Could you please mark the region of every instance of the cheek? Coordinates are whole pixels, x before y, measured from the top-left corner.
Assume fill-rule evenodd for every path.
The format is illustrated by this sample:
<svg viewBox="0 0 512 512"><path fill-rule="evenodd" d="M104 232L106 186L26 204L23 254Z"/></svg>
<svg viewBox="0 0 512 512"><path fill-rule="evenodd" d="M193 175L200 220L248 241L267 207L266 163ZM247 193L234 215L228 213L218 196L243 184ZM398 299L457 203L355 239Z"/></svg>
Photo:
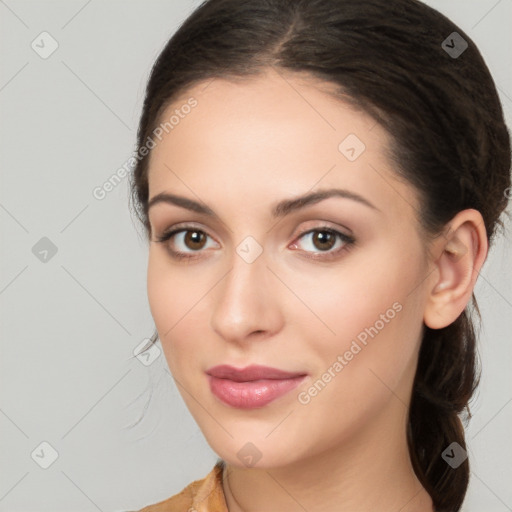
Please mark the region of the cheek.
<svg viewBox="0 0 512 512"><path fill-rule="evenodd" d="M162 259L156 254L156 250L151 248L149 253L147 273L147 290L148 300L152 316L161 337L162 336L164 327L163 323L166 318L165 311L173 311L172 304L173 300L173 296L169 291L171 283L170 275L163 264Z"/></svg>
<svg viewBox="0 0 512 512"><path fill-rule="evenodd" d="M180 327L180 318L183 318L185 312L184 307L189 301L188 292L191 288L190 286L184 286L179 283L179 274L166 263L164 258L157 249L150 250L148 262L147 283L147 293L151 314L155 323L165 355L170 366L171 362L170 351L173 345L168 341L173 338Z"/></svg>
<svg viewBox="0 0 512 512"><path fill-rule="evenodd" d="M345 281L345 290L352 293L342 294L338 293L318 294L319 308L326 315L322 318L336 334L314 335L313 329L302 329L302 339L309 342L308 347L303 350L310 365L312 376L308 383L299 390L298 400L303 430L311 433L322 432L326 448L333 441L352 434L369 422L390 403L400 415L406 408L410 384L414 374L417 351L421 337L421 303L412 295L408 296L410 288L404 285L397 286L392 273L379 272L380 286L372 279L373 286L362 291L356 284L351 285ZM367 273L363 279L369 278Z"/></svg>
<svg viewBox="0 0 512 512"><path fill-rule="evenodd" d="M147 294L151 312L156 323L162 334L168 332L186 313L200 297L204 286L195 272L185 269L181 269L169 263L168 255L159 247L150 249L148 261L147 280Z"/></svg>
<svg viewBox="0 0 512 512"><path fill-rule="evenodd" d="M350 266L340 267L339 272L328 274L319 270L316 275L301 279L301 289L307 290L303 300L322 323L315 319L313 315L307 315L312 320L306 321L304 314L294 313L302 318L303 336L311 341L308 349L315 355L313 369L317 376L323 374L338 361L338 355L343 357L343 370L336 374L350 376L342 385L350 387L363 384L366 380L375 383L377 377L370 372L371 368L392 388L397 386L402 374L407 370L418 347L422 326L422 304L419 294L419 288L414 292L425 271L419 262L419 247L411 247L408 253L403 247L399 250L390 243L365 258L353 259ZM336 379L339 384L343 379Z"/></svg>
<svg viewBox="0 0 512 512"><path fill-rule="evenodd" d="M181 269L169 264L168 257L156 248L150 250L148 259L147 280L147 292L150 309L171 372L179 375L185 373L185 368L195 364L197 369L197 354L206 331L200 328L205 325L208 305L207 294L212 285L204 274L185 268Z"/></svg>
<svg viewBox="0 0 512 512"><path fill-rule="evenodd" d="M421 273L419 268L414 268L406 258L402 258L390 252L386 254L382 251L365 258L354 258L345 265L340 265L338 269L328 270L311 267L309 272L290 274L287 278L287 282L293 283L293 289L300 290L299 295L309 312L297 302L296 308L288 312L302 319L302 324L306 327L316 328L323 338L328 340L327 345L332 347L334 339L347 340L355 337L366 329L376 324L379 331L391 323L396 323L395 318L402 316L397 310L402 309L412 296L408 296L418 282L418 277Z"/></svg>

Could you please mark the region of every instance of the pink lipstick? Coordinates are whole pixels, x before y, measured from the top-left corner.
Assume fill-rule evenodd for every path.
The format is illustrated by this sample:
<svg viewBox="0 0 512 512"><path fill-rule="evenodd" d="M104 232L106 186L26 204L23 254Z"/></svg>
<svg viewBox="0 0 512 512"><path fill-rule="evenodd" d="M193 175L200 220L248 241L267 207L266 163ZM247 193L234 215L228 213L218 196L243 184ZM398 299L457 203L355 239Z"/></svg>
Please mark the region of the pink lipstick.
<svg viewBox="0 0 512 512"><path fill-rule="evenodd" d="M212 393L224 403L236 408L245 409L261 408L297 387L306 377L306 373L296 372L289 372L265 366L253 365L240 369L227 365L214 366L206 371Z"/></svg>

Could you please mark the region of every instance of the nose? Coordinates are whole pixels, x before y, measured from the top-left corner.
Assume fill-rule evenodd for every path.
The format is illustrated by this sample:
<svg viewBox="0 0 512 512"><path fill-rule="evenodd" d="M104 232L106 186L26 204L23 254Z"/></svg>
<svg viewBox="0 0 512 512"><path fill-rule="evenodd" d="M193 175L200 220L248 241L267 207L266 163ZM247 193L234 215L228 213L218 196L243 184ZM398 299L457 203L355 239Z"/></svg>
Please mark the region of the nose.
<svg viewBox="0 0 512 512"><path fill-rule="evenodd" d="M233 254L231 269L216 287L213 299L214 306L211 318L211 327L221 338L232 343L243 343L248 340L268 338L282 327L283 319L283 312L279 302L279 281L267 266L268 262L264 251L256 260L249 263L237 253Z"/></svg>

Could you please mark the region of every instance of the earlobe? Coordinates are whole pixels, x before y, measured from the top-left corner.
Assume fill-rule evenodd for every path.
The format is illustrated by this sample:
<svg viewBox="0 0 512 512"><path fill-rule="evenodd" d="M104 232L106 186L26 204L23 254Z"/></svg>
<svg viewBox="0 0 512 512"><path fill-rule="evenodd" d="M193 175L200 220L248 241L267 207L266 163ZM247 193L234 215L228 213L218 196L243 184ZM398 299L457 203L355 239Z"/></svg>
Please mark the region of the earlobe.
<svg viewBox="0 0 512 512"><path fill-rule="evenodd" d="M434 262L435 270L432 274L432 279L428 280L427 299L424 315L424 324L433 329L439 329L447 326L454 322L463 311L471 298L476 280L487 255L488 245L486 232L482 216L478 211L470 209L459 212L448 225L448 231L436 241L434 251L438 258Z"/></svg>

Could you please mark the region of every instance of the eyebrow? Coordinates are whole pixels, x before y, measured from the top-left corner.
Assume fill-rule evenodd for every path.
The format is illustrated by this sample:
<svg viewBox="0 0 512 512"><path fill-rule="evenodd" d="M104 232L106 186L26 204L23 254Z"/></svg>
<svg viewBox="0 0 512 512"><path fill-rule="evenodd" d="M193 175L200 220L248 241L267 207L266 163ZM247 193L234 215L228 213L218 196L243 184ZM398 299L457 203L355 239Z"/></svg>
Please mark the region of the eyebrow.
<svg viewBox="0 0 512 512"><path fill-rule="evenodd" d="M330 189L322 190L294 198L283 200L274 205L271 212L273 218L283 217L293 212L332 197L339 197L355 201L377 211L381 211L376 206L363 197L356 193L343 189L335 188L337 189ZM156 195L150 200L147 207L147 212L153 206L160 203L165 203L174 205L211 217L219 218L217 214L207 206L191 199L164 192Z"/></svg>

